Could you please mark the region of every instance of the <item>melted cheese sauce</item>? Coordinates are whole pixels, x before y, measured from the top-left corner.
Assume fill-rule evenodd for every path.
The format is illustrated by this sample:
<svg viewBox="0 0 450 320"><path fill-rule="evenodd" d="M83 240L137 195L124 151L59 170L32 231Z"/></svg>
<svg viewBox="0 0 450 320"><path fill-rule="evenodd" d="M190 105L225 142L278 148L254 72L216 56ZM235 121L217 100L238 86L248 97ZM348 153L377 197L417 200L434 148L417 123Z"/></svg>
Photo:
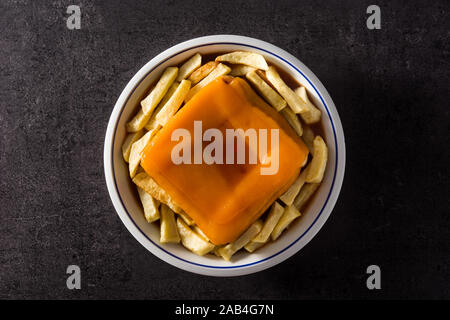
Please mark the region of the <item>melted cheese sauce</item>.
<svg viewBox="0 0 450 320"><path fill-rule="evenodd" d="M152 141L144 150L141 157L141 164L144 169L173 199L195 222L214 244L218 245L232 242L263 214L266 209L291 185L298 175L301 167L308 155L308 150L283 117L261 99L242 78L220 77L198 92L157 134ZM275 175L261 175L260 168L264 165L259 162L255 164L192 164L174 164L171 158L172 149L180 142L171 140L172 132L179 128L187 129L191 135L191 154L193 158L194 121L202 121L203 132L210 128L217 128L222 132L225 141L225 129L268 129L269 157L270 155L270 129L279 129L279 169ZM210 142L203 142L203 147L207 146ZM247 162L249 149L247 144ZM223 151L225 160L225 145Z"/></svg>

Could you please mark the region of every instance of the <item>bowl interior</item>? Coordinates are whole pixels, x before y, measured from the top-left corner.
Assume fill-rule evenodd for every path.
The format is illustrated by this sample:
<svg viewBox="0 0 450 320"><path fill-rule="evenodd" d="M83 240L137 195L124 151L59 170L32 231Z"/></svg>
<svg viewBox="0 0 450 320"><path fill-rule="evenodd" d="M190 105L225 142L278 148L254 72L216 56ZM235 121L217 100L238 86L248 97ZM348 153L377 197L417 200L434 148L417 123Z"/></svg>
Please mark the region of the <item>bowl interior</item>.
<svg viewBox="0 0 450 320"><path fill-rule="evenodd" d="M236 267L255 264L263 260L267 260L285 250L303 237L321 213L331 188L336 168L336 139L330 119L330 114L326 109L323 102L318 93L304 75L303 75L283 59L265 50L238 44L208 44L189 49L169 57L149 71L141 80L130 94L120 113L113 137L112 161L113 175L118 192L124 207L131 219L149 241L160 250L176 259L181 259L188 263L199 264L203 266L219 268L232 266ZM197 256L178 244L159 244L159 225L146 223L136 189L129 176L127 165L122 158L121 147L126 135L125 124L134 116L138 109L140 101L145 97L151 84L158 78L166 67L178 65L197 52L203 55L235 50L244 50L257 52L264 55L268 63L274 65L292 77L299 83L307 88L311 99L322 112L322 120L324 138L329 148L329 158L323 182L308 206L302 213L302 217L293 223L275 242L271 242L251 254L244 252L239 252L234 255L230 263L213 255Z"/></svg>

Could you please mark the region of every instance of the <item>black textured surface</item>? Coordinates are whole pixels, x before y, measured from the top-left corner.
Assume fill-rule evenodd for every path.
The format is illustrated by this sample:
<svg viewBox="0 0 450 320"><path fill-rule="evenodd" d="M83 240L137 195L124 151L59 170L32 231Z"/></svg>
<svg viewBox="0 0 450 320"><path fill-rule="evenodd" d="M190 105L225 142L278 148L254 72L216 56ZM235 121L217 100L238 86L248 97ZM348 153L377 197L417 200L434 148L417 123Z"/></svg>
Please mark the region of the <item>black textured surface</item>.
<svg viewBox="0 0 450 320"><path fill-rule="evenodd" d="M307 298L450 298L449 134L449 73L450 25L448 1L376 1L382 10L382 30L366 29L366 9L373 1L174 1L19 1L0 1L0 69L1 75L0 108L0 298L271 298L282 299ZM123 87L140 67L161 51L181 41L208 34L238 34L258 38L280 46L299 58L319 77L332 96L340 114L346 135L347 157L346 175L341 195L332 215L318 235L298 254L270 270L243 277L223 279L199 276L179 270L163 262L145 250L122 225L110 201L103 176L103 139L111 110ZM367 291L365 269L370 264L380 265L382 272L382 290ZM77 263L82 268L82 289L71 291L66 288L66 266ZM66 7L71 4L80 4L82 13L82 29L73 31L66 29Z"/></svg>

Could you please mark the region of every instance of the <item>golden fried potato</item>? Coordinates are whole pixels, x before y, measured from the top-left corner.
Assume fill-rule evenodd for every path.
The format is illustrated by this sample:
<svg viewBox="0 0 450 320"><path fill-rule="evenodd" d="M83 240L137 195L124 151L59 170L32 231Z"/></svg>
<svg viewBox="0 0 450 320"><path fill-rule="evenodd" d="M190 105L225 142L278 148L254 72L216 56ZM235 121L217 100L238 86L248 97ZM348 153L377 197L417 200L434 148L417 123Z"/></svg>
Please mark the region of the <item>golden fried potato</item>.
<svg viewBox="0 0 450 320"><path fill-rule="evenodd" d="M233 64L241 64L250 66L257 69L267 70L268 66L263 56L257 53L244 51L235 51L230 53L229 53L216 57L215 61L220 62L227 62Z"/></svg>
<svg viewBox="0 0 450 320"><path fill-rule="evenodd" d="M204 87L215 79L223 75L224 75L228 74L231 70L229 67L223 64L219 63L215 69L206 77L198 83L193 87L192 87L187 96L185 100L186 102L190 100L194 95Z"/></svg>
<svg viewBox="0 0 450 320"><path fill-rule="evenodd" d="M307 106L299 96L283 81L274 66L270 66L266 72L266 76L270 83L275 87L278 92L286 101L288 105L292 110L295 114L307 112L309 110Z"/></svg>
<svg viewBox="0 0 450 320"><path fill-rule="evenodd" d="M193 225L192 227L194 231L206 241L210 242L210 240L204 233L197 225Z"/></svg>
<svg viewBox="0 0 450 320"><path fill-rule="evenodd" d="M170 67L166 69L156 85L151 91L149 95L145 99L141 101L141 107L138 112L132 120L127 123L126 127L128 132L136 132L142 129L147 124L151 117L154 109L161 100L168 90L172 83L173 83L178 72L178 68Z"/></svg>
<svg viewBox="0 0 450 320"><path fill-rule="evenodd" d="M141 107L138 112L134 117L133 119L129 121L126 125L127 132L137 132L141 130L149 120L151 116L151 114L144 114L144 113Z"/></svg>
<svg viewBox="0 0 450 320"><path fill-rule="evenodd" d="M164 126L173 115L177 112L187 95L189 91L192 83L188 80L182 80L176 90L167 102L162 108L156 115L155 120L157 125Z"/></svg>
<svg viewBox="0 0 450 320"><path fill-rule="evenodd" d="M144 114L148 114L152 112L165 95L172 84L175 80L178 74L178 67L168 67L164 72L152 91L150 93L145 99L141 101L142 111L143 109Z"/></svg>
<svg viewBox="0 0 450 320"><path fill-rule="evenodd" d="M151 140L155 134L159 129L160 128L156 128L150 131L149 131L137 141L133 143L132 147L131 148L129 159L129 169L130 177L133 178L136 174L141 158L141 153L142 151L145 147Z"/></svg>
<svg viewBox="0 0 450 320"><path fill-rule="evenodd" d="M177 89L180 83L178 82L174 82L169 89L166 94L161 101L158 106L154 111L150 119L145 126L145 129L150 130L151 130L157 127L157 124L156 117L175 92Z"/></svg>
<svg viewBox="0 0 450 320"><path fill-rule="evenodd" d="M315 136L313 131L308 125L304 125L306 126L303 126L303 133L302 138L305 144L308 148L311 154L312 154L314 147L314 143L313 143Z"/></svg>
<svg viewBox="0 0 450 320"><path fill-rule="evenodd" d="M262 79L275 90L277 89L271 84L271 83L268 78L267 79L266 72L262 70L257 69L259 70L256 70L257 75Z"/></svg>
<svg viewBox="0 0 450 320"><path fill-rule="evenodd" d="M178 218L177 221L178 232L181 238L181 241L184 246L191 251L196 254L202 256L212 251L215 246L211 243L207 241L195 232L191 230L187 224L180 218Z"/></svg>
<svg viewBox="0 0 450 320"><path fill-rule="evenodd" d="M137 186L139 196L144 209L144 215L148 223L154 222L160 218L160 214L158 209L159 205L159 201L153 198L146 192L142 189L138 187Z"/></svg>
<svg viewBox="0 0 450 320"><path fill-rule="evenodd" d="M185 221L187 225L192 226L195 224L195 223L192 218L191 218L183 211L181 211L181 212L177 214Z"/></svg>
<svg viewBox="0 0 450 320"><path fill-rule="evenodd" d="M248 73L252 71L256 71L257 69L254 68L246 65L241 65L237 64L231 66L231 70L229 74L231 76L238 77L242 77L246 75Z"/></svg>
<svg viewBox="0 0 450 320"><path fill-rule="evenodd" d="M137 170L136 173L137 174L142 173L140 172L144 172L146 171L142 168L143 167L139 165Z"/></svg>
<svg viewBox="0 0 450 320"><path fill-rule="evenodd" d="M215 255L216 255L216 256L221 258L222 257L219 251L223 246L215 246L215 248L210 252Z"/></svg>
<svg viewBox="0 0 450 320"><path fill-rule="evenodd" d="M299 193L295 199L293 204L298 210L302 210L303 207L314 193L320 185L320 183L306 183L301 189Z"/></svg>
<svg viewBox="0 0 450 320"><path fill-rule="evenodd" d="M207 76L217 67L218 63L219 62L211 61L196 69L189 77L188 80L191 81L192 85L195 85Z"/></svg>
<svg viewBox="0 0 450 320"><path fill-rule="evenodd" d="M139 187L143 189L154 198L170 207L172 210L179 214L183 211L173 200L167 193L164 189L162 189L146 172L142 172L133 177L133 182Z"/></svg>
<svg viewBox="0 0 450 320"><path fill-rule="evenodd" d="M141 130L140 131L133 133L128 134L122 146L122 151L123 157L126 162L129 162L129 158L131 150L132 144L138 140L143 136L144 132L145 131Z"/></svg>
<svg viewBox="0 0 450 320"><path fill-rule="evenodd" d="M264 245L266 243L262 242L258 242L250 241L249 243L244 246L245 250L246 250L251 253L253 252Z"/></svg>
<svg viewBox="0 0 450 320"><path fill-rule="evenodd" d="M312 156L312 160L307 170L306 178L306 182L311 183L319 183L322 181L327 163L328 157L328 149L324 141L321 136L316 136L314 140L314 146Z"/></svg>
<svg viewBox="0 0 450 320"><path fill-rule="evenodd" d="M307 106L309 111L303 112L300 115L305 122L305 123L310 124L320 121L321 115L321 111L309 100L306 89L305 87L301 86L295 90L295 92L303 101Z"/></svg>
<svg viewBox="0 0 450 320"><path fill-rule="evenodd" d="M264 98L268 103L278 111L280 111L285 108L287 104L285 100L262 79L254 70L246 74L246 78L254 85L257 90Z"/></svg>
<svg viewBox="0 0 450 320"><path fill-rule="evenodd" d="M287 206L282 216L273 230L271 236L272 240L275 241L288 226L292 221L301 215L301 213L297 210L295 206Z"/></svg>
<svg viewBox="0 0 450 320"><path fill-rule="evenodd" d="M180 237L175 219L175 215L173 211L167 206L161 203L161 212L160 235L160 243L180 243Z"/></svg>
<svg viewBox="0 0 450 320"><path fill-rule="evenodd" d="M280 112L287 121L298 135L301 136L303 135L303 131L302 126L298 117L290 108L284 108L284 109L280 111Z"/></svg>
<svg viewBox="0 0 450 320"><path fill-rule="evenodd" d="M197 69L201 66L202 56L198 53L196 53L180 67L177 79L178 82L180 82L188 77Z"/></svg>
<svg viewBox="0 0 450 320"><path fill-rule="evenodd" d="M232 255L236 252L242 248L254 238L261 230L263 225L261 221L258 220L250 226L238 239L231 243L217 250L219 253L225 260L230 261Z"/></svg>
<svg viewBox="0 0 450 320"><path fill-rule="evenodd" d="M284 212L284 208L276 201L275 201L272 206L267 218L264 222L261 232L256 235L252 240L252 242L265 243L269 238L273 230L282 216Z"/></svg>
<svg viewBox="0 0 450 320"><path fill-rule="evenodd" d="M292 205L294 201L300 190L305 183L306 176L307 172L307 169L303 169L298 177L285 193L279 198L282 201L287 205Z"/></svg>

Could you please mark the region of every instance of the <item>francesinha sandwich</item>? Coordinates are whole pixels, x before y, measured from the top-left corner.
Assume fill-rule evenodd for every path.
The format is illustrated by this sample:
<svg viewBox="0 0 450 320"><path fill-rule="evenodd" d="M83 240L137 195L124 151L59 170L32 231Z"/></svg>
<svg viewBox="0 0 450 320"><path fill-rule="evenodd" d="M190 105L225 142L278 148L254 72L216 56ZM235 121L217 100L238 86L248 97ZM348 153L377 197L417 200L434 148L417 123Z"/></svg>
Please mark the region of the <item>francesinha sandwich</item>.
<svg viewBox="0 0 450 320"><path fill-rule="evenodd" d="M136 115L127 124L128 135L122 146L123 157L128 164L130 176L136 186L146 220L150 223L160 223L160 243L180 243L197 255L214 254L228 260L240 249L253 252L268 242L276 240L282 233L301 213L323 179L329 153L324 140L316 132L316 124L320 122L321 112L310 100L305 87L297 85L294 89L287 85L296 82L280 75L274 67L268 65L262 55L251 52L235 51L202 62L203 57L197 53L181 65L167 68L142 102Z"/></svg>

